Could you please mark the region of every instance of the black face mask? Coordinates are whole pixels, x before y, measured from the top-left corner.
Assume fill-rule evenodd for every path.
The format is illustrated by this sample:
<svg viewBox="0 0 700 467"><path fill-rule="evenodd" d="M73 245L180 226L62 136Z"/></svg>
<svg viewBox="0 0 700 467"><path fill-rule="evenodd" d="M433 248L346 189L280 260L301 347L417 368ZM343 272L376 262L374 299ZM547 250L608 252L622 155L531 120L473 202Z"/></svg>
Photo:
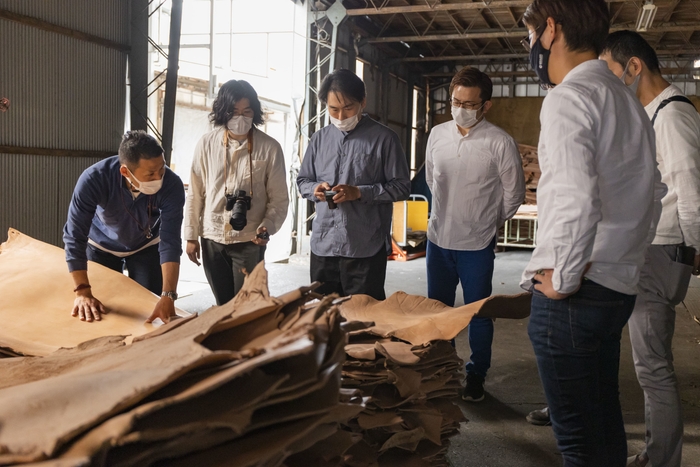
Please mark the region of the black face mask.
<svg viewBox="0 0 700 467"><path fill-rule="evenodd" d="M541 37L538 37L534 45L531 49L529 58L531 67L536 73L540 81L543 88L550 88L555 86L555 84L551 82L548 72L548 64L551 51L544 48L541 42Z"/></svg>

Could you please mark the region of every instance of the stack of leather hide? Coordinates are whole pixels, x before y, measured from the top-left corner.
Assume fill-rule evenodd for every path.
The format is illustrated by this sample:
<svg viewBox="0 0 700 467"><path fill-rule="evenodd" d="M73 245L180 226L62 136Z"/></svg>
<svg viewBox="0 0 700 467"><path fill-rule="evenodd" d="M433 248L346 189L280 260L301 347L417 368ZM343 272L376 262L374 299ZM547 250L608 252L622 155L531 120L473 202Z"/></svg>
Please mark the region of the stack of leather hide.
<svg viewBox="0 0 700 467"><path fill-rule="evenodd" d="M46 466L265 466L300 465L298 459L318 459L317 465L340 462L344 451L357 440L352 433L338 431L339 422L345 422L362 411L361 400L354 391L340 390L340 377L346 337L340 327L338 311L329 298L309 304L314 295L307 287L277 298L269 296L266 271L261 263L247 279L243 289L232 302L199 315L173 321L126 344L124 336L101 337L70 348L63 348L43 357L17 357L0 359L0 465L39 462ZM79 324L97 327L105 323ZM66 320L75 320L62 310Z"/></svg>
<svg viewBox="0 0 700 467"><path fill-rule="evenodd" d="M541 173L538 160L538 151L536 147L524 145L519 145L519 150L521 155L526 184L526 192L524 205L536 205L536 192Z"/></svg>
<svg viewBox="0 0 700 467"><path fill-rule="evenodd" d="M455 402L461 389L463 363L449 341L467 326L474 315L518 319L529 316L529 294L493 297L458 308L448 307L438 301L398 292L381 303L367 296L355 296L341 305L341 314L349 320L350 340L346 347L347 359L343 367L342 387L357 389L367 398L365 411L345 426L346 430L363 435L362 441L349 449L346 455L345 465L356 467L397 466L418 467L426 466L448 466L446 456L450 438L459 432L460 423L466 420Z"/></svg>

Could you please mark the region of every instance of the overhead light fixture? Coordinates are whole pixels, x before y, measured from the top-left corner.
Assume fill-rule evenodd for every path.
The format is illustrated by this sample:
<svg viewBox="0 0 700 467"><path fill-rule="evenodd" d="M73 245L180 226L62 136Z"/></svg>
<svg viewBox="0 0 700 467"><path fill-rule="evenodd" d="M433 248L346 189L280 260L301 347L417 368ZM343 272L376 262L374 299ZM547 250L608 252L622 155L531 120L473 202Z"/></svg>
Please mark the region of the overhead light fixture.
<svg viewBox="0 0 700 467"><path fill-rule="evenodd" d="M694 68L700 68L700 59L696 60L694 60Z"/></svg>
<svg viewBox="0 0 700 467"><path fill-rule="evenodd" d="M658 8L653 2L653 0L645 0L645 3L642 7L639 14L636 26L636 31L641 32L646 32L652 25L657 12Z"/></svg>
<svg viewBox="0 0 700 467"><path fill-rule="evenodd" d="M425 58L423 54L419 54L420 59L421 58Z"/></svg>
<svg viewBox="0 0 700 467"><path fill-rule="evenodd" d="M410 48L412 47L407 43L403 41L401 41L399 42L405 46L405 47Z"/></svg>

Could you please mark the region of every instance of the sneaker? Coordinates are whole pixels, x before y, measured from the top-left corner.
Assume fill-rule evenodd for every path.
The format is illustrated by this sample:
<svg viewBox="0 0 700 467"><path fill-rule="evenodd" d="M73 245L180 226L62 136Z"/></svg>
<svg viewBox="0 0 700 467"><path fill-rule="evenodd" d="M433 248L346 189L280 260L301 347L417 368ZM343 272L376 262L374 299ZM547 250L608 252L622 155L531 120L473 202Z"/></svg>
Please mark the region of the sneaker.
<svg viewBox="0 0 700 467"><path fill-rule="evenodd" d="M539 410L535 410L529 413L526 417L527 422L533 425L540 426L547 426L551 425L550 415L549 412L549 407L544 408Z"/></svg>
<svg viewBox="0 0 700 467"><path fill-rule="evenodd" d="M626 467L646 467L649 461L648 457L644 454L638 454L640 455L635 455L628 458L627 461Z"/></svg>
<svg viewBox="0 0 700 467"><path fill-rule="evenodd" d="M476 374L472 373L467 373L466 382L466 386L463 392L462 397L463 401L475 402L479 402L485 399L484 387L484 378Z"/></svg>

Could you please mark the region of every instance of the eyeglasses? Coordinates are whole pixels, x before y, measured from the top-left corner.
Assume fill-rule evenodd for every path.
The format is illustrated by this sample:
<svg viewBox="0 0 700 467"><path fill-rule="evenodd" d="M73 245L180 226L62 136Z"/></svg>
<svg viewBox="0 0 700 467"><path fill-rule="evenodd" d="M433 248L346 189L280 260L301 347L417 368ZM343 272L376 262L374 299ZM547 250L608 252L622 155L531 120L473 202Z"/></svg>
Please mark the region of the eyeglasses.
<svg viewBox="0 0 700 467"><path fill-rule="evenodd" d="M454 98L451 98L450 101L451 105L455 107L460 107L469 110L479 110L485 104L482 102L477 102L479 103L465 101L465 102L460 101Z"/></svg>

